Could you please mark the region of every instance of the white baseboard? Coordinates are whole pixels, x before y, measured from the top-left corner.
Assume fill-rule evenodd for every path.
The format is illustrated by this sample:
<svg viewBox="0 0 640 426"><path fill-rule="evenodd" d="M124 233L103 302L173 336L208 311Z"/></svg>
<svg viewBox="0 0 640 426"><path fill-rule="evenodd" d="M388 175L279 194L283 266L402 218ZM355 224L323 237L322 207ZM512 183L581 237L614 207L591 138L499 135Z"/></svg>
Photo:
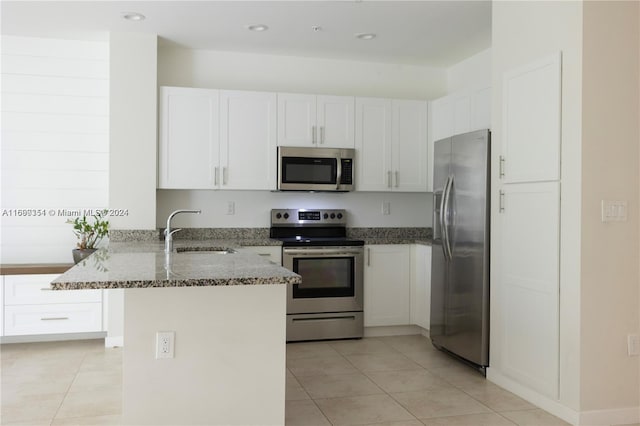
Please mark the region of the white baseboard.
<svg viewBox="0 0 640 426"><path fill-rule="evenodd" d="M579 425L580 417L580 413L564 405L553 399L539 393L525 386L498 372L492 368L486 368L486 378L490 381L522 398L532 404L537 406L559 418L573 425Z"/></svg>
<svg viewBox="0 0 640 426"><path fill-rule="evenodd" d="M118 347L123 347L124 345L124 340L123 336L113 336L111 337L106 337L105 340L105 347L111 347L109 348Z"/></svg>
<svg viewBox="0 0 640 426"><path fill-rule="evenodd" d="M640 421L640 407L627 407L629 408L611 409L601 410L585 411L580 413L580 426L625 425L639 423Z"/></svg>
<svg viewBox="0 0 640 426"><path fill-rule="evenodd" d="M364 337L380 337L387 336L424 334L422 332L423 329L421 327L413 325L408 325L406 326L391 326L369 327L365 327L364 332Z"/></svg>
<svg viewBox="0 0 640 426"><path fill-rule="evenodd" d="M106 332L83 332L79 333L48 334L34 335L6 336L0 337L0 344L22 343L45 342L59 341L82 340L101 339L106 337Z"/></svg>
<svg viewBox="0 0 640 426"><path fill-rule="evenodd" d="M626 425L640 422L640 406L612 409L585 411L577 411L563 405L559 402L530 389L505 376L491 368L488 368L486 377L490 381L504 388L531 403L560 418L573 425L580 426L599 426Z"/></svg>

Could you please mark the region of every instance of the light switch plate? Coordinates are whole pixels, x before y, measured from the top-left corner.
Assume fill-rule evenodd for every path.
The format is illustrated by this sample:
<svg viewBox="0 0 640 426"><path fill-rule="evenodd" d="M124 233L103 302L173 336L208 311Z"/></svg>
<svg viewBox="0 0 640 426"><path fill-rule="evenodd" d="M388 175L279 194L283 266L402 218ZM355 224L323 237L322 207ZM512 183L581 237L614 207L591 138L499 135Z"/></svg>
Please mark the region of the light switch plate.
<svg viewBox="0 0 640 426"><path fill-rule="evenodd" d="M627 222L627 201L603 200L602 199L601 206L602 222Z"/></svg>

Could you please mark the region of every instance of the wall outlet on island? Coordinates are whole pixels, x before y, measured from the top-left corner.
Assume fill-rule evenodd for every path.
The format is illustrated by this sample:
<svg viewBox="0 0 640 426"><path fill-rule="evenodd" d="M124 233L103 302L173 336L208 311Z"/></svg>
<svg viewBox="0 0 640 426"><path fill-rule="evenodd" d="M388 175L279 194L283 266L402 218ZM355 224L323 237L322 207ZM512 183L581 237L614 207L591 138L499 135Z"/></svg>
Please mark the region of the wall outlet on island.
<svg viewBox="0 0 640 426"><path fill-rule="evenodd" d="M167 332L156 332L156 359L169 358L174 358L175 342L175 332L171 331Z"/></svg>
<svg viewBox="0 0 640 426"><path fill-rule="evenodd" d="M227 204L227 215L234 215L235 213L235 202L233 201L228 201Z"/></svg>

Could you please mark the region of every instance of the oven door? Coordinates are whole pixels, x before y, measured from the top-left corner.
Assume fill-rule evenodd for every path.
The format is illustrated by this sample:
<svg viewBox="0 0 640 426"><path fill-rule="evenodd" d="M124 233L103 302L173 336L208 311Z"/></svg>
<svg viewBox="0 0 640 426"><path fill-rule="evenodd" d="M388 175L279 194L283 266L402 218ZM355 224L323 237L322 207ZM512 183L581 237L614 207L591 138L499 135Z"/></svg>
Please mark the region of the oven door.
<svg viewBox="0 0 640 426"><path fill-rule="evenodd" d="M298 247L294 248L284 247L283 252L283 266L288 269L302 276L302 283L287 286L287 314L308 313L321 313L363 311L363 247Z"/></svg>

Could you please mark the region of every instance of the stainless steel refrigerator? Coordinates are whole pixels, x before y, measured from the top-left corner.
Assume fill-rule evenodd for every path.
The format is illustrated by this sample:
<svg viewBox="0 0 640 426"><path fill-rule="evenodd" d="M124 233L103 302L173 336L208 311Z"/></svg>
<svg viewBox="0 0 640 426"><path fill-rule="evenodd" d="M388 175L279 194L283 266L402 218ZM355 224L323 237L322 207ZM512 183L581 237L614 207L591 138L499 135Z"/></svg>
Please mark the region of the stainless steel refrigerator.
<svg viewBox="0 0 640 426"><path fill-rule="evenodd" d="M434 167L432 272L430 337L434 345L470 362L484 370L489 360L489 274L490 166L490 131L480 130L436 141L434 148Z"/></svg>

